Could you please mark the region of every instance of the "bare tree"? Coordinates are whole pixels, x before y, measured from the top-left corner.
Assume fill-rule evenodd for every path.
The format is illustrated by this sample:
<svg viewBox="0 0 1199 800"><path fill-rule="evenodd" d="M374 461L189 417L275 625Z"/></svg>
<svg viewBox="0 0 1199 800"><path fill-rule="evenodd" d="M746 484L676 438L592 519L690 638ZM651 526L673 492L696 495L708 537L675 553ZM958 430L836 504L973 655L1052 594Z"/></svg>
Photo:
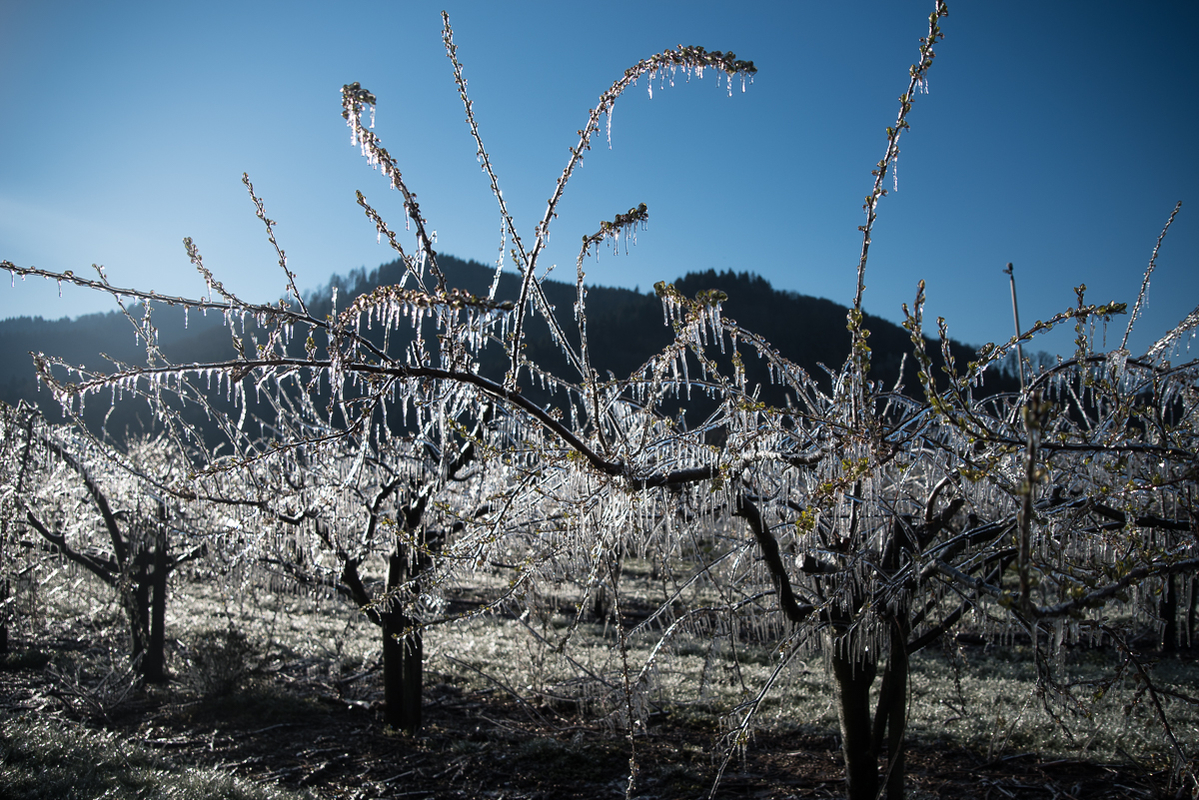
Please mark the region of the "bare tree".
<svg viewBox="0 0 1199 800"><path fill-rule="evenodd" d="M193 241L185 240L188 255L210 288L207 298L168 297L113 285L101 270L96 280L63 273L64 280L112 294L147 345L146 365L115 365L114 372L88 371L39 354L34 358L40 374L70 414L81 415L87 398L97 392L125 393L146 399L169 440L196 448L201 460L187 480L167 488L188 499L219 502L252 514L273 513L285 522L302 520L309 510L282 506L295 492L279 493L269 477L272 465L298 469L328 443L386 458L393 432L411 424L422 431L415 448L438 452L438 479L418 486L405 506L409 529L424 515L431 491L471 459L470 432L454 428L472 410L499 405L506 409L495 435L515 441L524 425L542 426L606 475L626 475L628 464L604 437L601 402L622 402L617 393L605 401L587 349L585 299L581 263L587 253L605 240L615 240L648 219L644 204L617 216L585 239L580 258L577 311L580 337L576 346L550 308L536 274L537 261L566 184L619 95L640 78L714 70L731 80L753 76L754 66L732 55L692 47L669 51L639 63L605 92L583 128L530 245L523 243L507 210L480 139L479 153L496 195L523 279L517 303L495 301L495 283L489 297L475 297L448 286L417 204L391 157L363 122L362 114L375 98L355 83L343 88L344 114L366 156L404 196L404 207L417 239L416 255L406 253L395 235L360 194L359 202L405 263L408 272L399 285L379 287L325 318L311 314L276 243L289 298L276 304L250 304L228 292L204 263ZM160 348L152 313L155 302L225 315L238 357L225 362L174 364ZM581 379L573 384L526 361L522 349L529 315L539 315ZM358 557L346 549L343 564L345 586L369 615L387 607L353 587ZM487 345L503 347L510 363L506 376L492 378L480 373L479 354ZM650 485L679 484L713 472L703 468L652 473L642 481ZM521 387L539 383L563 395L557 407L543 407L522 394ZM478 137L447 18L445 36L473 132ZM328 406L319 419L295 414L304 397L328 396ZM273 222L246 177L247 190L273 244ZM401 485L397 477L370 504L375 509ZM206 429L183 412L187 407L204 411ZM328 540L330 528L313 526L318 541ZM417 550L396 550L396 565ZM598 424L598 444L584 429ZM24 275L33 273L5 262L4 267ZM373 325L385 331L381 339L369 332ZM406 629L411 621L402 613L399 624ZM396 581L411 583L399 569Z"/></svg>
<svg viewBox="0 0 1199 800"><path fill-rule="evenodd" d="M136 480L131 480L116 463L116 454L100 448L68 426L55 428L46 424L35 409L5 409L6 431L12 446L6 453L6 471L20 475L13 498L17 513L6 524L27 526L40 540L42 548L95 576L116 592L127 619L132 663L142 679L153 684L168 680L165 653L165 619L170 573L206 553L206 545L180 526L188 524L180 514L170 514L173 499ZM186 468L186 462L163 439L134 441L128 457L165 478Z"/></svg>
<svg viewBox="0 0 1199 800"><path fill-rule="evenodd" d="M331 438L325 443L286 449L264 462L259 484L242 484L242 526L275 533L263 537L243 554L250 567L266 568L302 586L322 586L336 591L380 629L386 723L414 735L422 727L423 619L412 609L428 607L433 594L425 584L438 579L430 570L455 528L461 526L451 508L472 503L461 487L475 477L474 453L485 434L486 409L472 427L439 439L429 434L449 431L435 418L418 420L399 433L381 432L374 438L338 434L307 395L297 394L287 413L279 414L269 429L284 441L303 441L299 423L307 420L309 433L320 428ZM465 411L453 420L462 425L468 421ZM225 485L224 501L236 497Z"/></svg>
<svg viewBox="0 0 1199 800"><path fill-rule="evenodd" d="M515 303L498 302L495 288L482 298L449 287L419 208L395 161L363 119L377 99L357 83L343 88L343 113L363 154L401 195L416 245L412 255L360 192L359 203L408 268L404 281L360 296L324 319L310 313L279 250L289 296L275 305L247 304L223 288L188 239L188 254L211 288L208 298L167 298L110 283L3 263L15 274L45 276L152 304L164 301L226 314L239 356L223 363L170 364L155 351L149 316L134 320L151 344L151 364L98 374L38 357L40 376L67 408L78 413L85 398L115 388L147 397L172 437L193 443L201 437L179 412L179 398L207 409L209 380L230 398L242 415L214 412L222 439L178 491L196 498L240 498L241 507L293 520L311 519L309 546L337 553L340 584L366 613L380 618L388 646L436 620L436 593L473 568L503 560L513 568L505 597L518 602L531 587L569 575L594 584L612 552L654 553L667 560L694 558L696 531L720 529L730 545L696 574L719 585L723 612L774 630L785 653L820 652L828 661L837 697L849 798L902 797L910 655L966 623L988 633L1027 636L1039 655L1039 692L1050 715L1059 701L1084 702L1054 677L1060 642L1081 639L1118 648L1147 677L1129 641L1137 625L1157 624L1155 592L1176 578L1192 583L1199 563L1193 504L1197 365L1165 361L1181 337L1199 324L1197 311L1138 359L1123 350L1094 353L1090 326L1126 310L1119 304L1078 305L957 366L940 323L945 376L934 375L922 324L923 284L907 317L921 384L915 391L872 384L862 300L874 221L912 104L933 60L946 5L937 1L867 200L855 299L848 321L853 348L827 390L758 335L723 316L718 291L687 298L665 282L656 287L675 340L629 375L602 380L591 364L582 263L590 252L645 223L649 209L637 204L583 238L577 269L576 330L568 330L547 302L536 267L565 186L623 90L677 70L744 80L756 70L731 54L679 47L638 63L608 90L592 110L531 239L522 238L508 211L473 114L447 18L444 36L482 167L491 184L522 287ZM996 395L981 390L989 374L1015 351L1024 377L1023 344L1054 324L1075 322L1079 345L1075 357L1030 376L1020 394ZM355 500L359 523L338 528L316 524L323 512L314 498L289 506L320 468L371 462L381 469ZM457 502L457 535L430 544L425 514L469 463L478 467L470 502ZM354 589L359 554L371 549L387 502L397 511L382 594ZM545 323L569 366L561 375L529 360L523 345L532 319ZM788 398L783 408L764 404L743 367L752 358L763 359ZM622 673L631 745L650 663L635 676L626 658ZM1194 779L1152 687L1140 699L1155 705L1182 775ZM401 458L424 454L418 476L392 460L400 431L416 431ZM733 743L742 741L769 686L738 710ZM487 347L504 349L505 375L486 375L479 366ZM325 412L295 413L304 396L328 398ZM703 420L675 413L704 397ZM272 242L274 224L245 180ZM336 538L349 530L366 549L355 551ZM1119 606L1128 625L1118 628L1105 613ZM548 405L530 400L531 386L549 392ZM667 635L698 616L685 614L667 626ZM290 489L271 482L271 474L293 475ZM871 688L882 673L878 703L871 707ZM248 409L265 397L274 414Z"/></svg>

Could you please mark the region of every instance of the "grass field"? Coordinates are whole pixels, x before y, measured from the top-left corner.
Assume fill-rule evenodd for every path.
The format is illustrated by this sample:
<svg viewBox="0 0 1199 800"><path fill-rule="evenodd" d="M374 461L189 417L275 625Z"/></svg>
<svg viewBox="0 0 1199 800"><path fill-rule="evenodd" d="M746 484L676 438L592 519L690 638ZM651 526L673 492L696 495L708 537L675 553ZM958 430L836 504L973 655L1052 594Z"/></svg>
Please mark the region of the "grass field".
<svg viewBox="0 0 1199 800"><path fill-rule="evenodd" d="M481 615L430 629L426 639L427 734L414 742L386 730L378 720L382 696L378 630L339 599L273 591L265 583L227 592L207 583L178 581L168 612L172 681L168 686L137 688L123 656L122 617L105 587L62 573L53 586L42 587L38 612L13 632L15 649L7 658L0 752L0 783L9 797L339 797L357 770L360 797L404 796L387 777L418 756L436 764L462 763L427 785L457 779L452 796L490 796L483 770L500 770L514 787L509 797L587 796L588 785L603 796L623 796L630 755L622 663L643 687L632 745L641 773L634 797L706 796L746 706L777 673L771 691L759 702L746 748L735 750L721 786L735 791L756 759L767 759L760 780L779 796L835 796L837 718L821 656L792 656L781 670L778 643L753 641L749 635L680 633L655 653L662 630L627 617L628 649L623 659L614 622L575 622L573 613L514 616ZM1109 651L1070 647L1056 683L1071 690L1078 703L1037 692L1036 666L1028 644L996 644L966 636L928 649L915 657L909 696L914 797L921 796L922 759L952 755L978 765L1083 762L1121 777L1108 782L1138 792L1131 780L1163 782L1172 760L1153 706L1133 668L1095 699L1114 665ZM1199 744L1199 671L1191 654L1155 661L1151 652L1144 657L1178 744L1193 758ZM629 610L654 593L648 571L633 563L624 571ZM556 606L569 611L574 598L566 586ZM788 762L823 750L819 764ZM463 594L485 595L487 586Z"/></svg>

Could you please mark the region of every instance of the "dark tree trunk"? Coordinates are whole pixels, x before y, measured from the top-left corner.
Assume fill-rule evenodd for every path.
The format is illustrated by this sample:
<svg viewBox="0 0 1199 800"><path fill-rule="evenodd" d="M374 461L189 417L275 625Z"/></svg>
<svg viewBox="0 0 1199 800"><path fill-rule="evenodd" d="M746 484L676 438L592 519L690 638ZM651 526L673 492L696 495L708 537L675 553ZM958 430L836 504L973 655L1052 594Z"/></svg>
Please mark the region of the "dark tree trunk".
<svg viewBox="0 0 1199 800"><path fill-rule="evenodd" d="M601 584L595 587L592 599L592 615L596 621L603 621L607 617L609 610L606 588L605 584Z"/></svg>
<svg viewBox="0 0 1199 800"><path fill-rule="evenodd" d="M8 636L8 623L10 612L7 602L10 596L10 582L7 577L0 582L0 608L3 608L3 620L0 624L0 654L7 654L9 651Z"/></svg>
<svg viewBox="0 0 1199 800"><path fill-rule="evenodd" d="M395 599L389 601L389 607L382 615L384 688L385 698L385 720L388 725L411 735L418 733L422 724L423 636L418 630L408 631L414 621L403 612L401 604ZM402 549L389 557L388 591L392 590L404 583L409 573L408 559Z"/></svg>
<svg viewBox="0 0 1199 800"><path fill-rule="evenodd" d="M152 547L138 553L134 558L134 570L130 577L132 585L125 593L124 604L130 625L131 639L131 657L136 671L143 680L149 683L164 683L168 679L165 666L165 619L167 584L171 567L164 536L156 536Z"/></svg>
<svg viewBox="0 0 1199 800"><path fill-rule="evenodd" d="M389 610L381 614L382 624L381 628L383 640L383 673L385 706L384 710L385 722L392 727L401 730L405 727L402 709L403 681L402 657L403 653L403 645L401 639L404 627L397 618L402 615Z"/></svg>
<svg viewBox="0 0 1199 800"><path fill-rule="evenodd" d="M875 716L873 742L876 753L882 752L885 744L887 757L887 767L885 782L887 800L903 800L904 795L905 759L905 737L907 717L907 686L909 674L909 664L907 648L907 626L896 620L892 626L889 657L885 671Z"/></svg>
<svg viewBox="0 0 1199 800"><path fill-rule="evenodd" d="M147 636L147 630L138 602L138 596L140 588L127 592L122 604L125 610L130 632L130 656L134 669L138 675L142 675Z"/></svg>
<svg viewBox="0 0 1199 800"><path fill-rule="evenodd" d="M1168 575L1165 579L1159 604L1159 614L1163 621L1163 627L1160 645L1162 653L1172 653L1177 650L1178 638L1178 627L1177 623L1178 613L1178 607L1176 585L1176 576Z"/></svg>
<svg viewBox="0 0 1199 800"><path fill-rule="evenodd" d="M1192 576L1187 580L1188 592L1188 608L1186 618L1185 640L1188 648L1194 647L1194 638L1196 610L1199 603L1199 592L1196 585L1199 582Z"/></svg>
<svg viewBox="0 0 1199 800"><path fill-rule="evenodd" d="M843 642L834 642L831 660L836 687L843 753L846 771L846 793L849 800L875 800L878 792L878 772L877 753L874 746L870 706L870 689L876 676L877 666L868 657L842 652Z"/></svg>
<svg viewBox="0 0 1199 800"><path fill-rule="evenodd" d="M417 632L404 633L409 624L408 618L397 609L383 614L383 662L385 705L385 722L392 727L412 735L418 733L422 725L423 644L421 635Z"/></svg>
<svg viewBox="0 0 1199 800"><path fill-rule="evenodd" d="M888 800L903 800L906 763L904 742L907 718L907 688L909 673L908 639L911 629L911 611L903 601L890 620L888 656L875 714L872 735L872 746L875 754L886 752L885 791ZM892 576L900 569L901 553L912 548L915 544L910 530L902 519L897 518L893 525L893 533L884 555L883 566Z"/></svg>
<svg viewBox="0 0 1199 800"><path fill-rule="evenodd" d="M165 655L165 615L167 600L167 587L170 568L166 538L161 529L155 537L152 572L149 577L152 591L150 613L149 638L146 651L143 657L143 676L146 681L152 683L164 683L168 680Z"/></svg>
<svg viewBox="0 0 1199 800"><path fill-rule="evenodd" d="M404 731L414 736L421 730L423 722L423 636L420 632L413 632L402 638L402 679L403 691L401 702L403 719L401 723Z"/></svg>
<svg viewBox="0 0 1199 800"><path fill-rule="evenodd" d="M123 589L123 601L130 628L130 656L135 669L139 676L145 678L146 655L149 636L149 599L150 585L148 577L150 553L145 551L135 554L128 576L129 585Z"/></svg>

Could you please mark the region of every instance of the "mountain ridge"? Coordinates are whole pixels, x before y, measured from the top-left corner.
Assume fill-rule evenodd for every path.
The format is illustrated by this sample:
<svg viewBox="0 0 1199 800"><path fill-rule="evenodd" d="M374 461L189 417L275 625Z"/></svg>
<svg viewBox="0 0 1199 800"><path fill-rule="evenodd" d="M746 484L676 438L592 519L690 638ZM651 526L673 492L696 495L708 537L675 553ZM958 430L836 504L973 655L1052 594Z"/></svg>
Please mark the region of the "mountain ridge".
<svg viewBox="0 0 1199 800"><path fill-rule="evenodd" d="M702 290L716 289L728 295L722 305L726 318L739 321L827 387L831 385L830 371L839 368L850 351L850 335L846 325L848 309L830 300L773 288L767 280L751 272L707 271L684 274L672 283L683 295L692 297ZM39 391L29 351L44 352L73 364L110 370L100 353L124 364L145 363L145 350L122 313L116 310L72 319L18 318L0 321L0 351L7 355L0 363L0 400L13 404L22 399L39 405L50 420L61 420L61 411L47 392ZM586 295L589 344L593 365L601 375L628 376L673 339L673 331L665 322L661 302L655 295L618 287L588 286ZM156 303L153 313L163 351L176 363L207 362L237 357L222 314L196 312ZM871 379L913 390L916 385L913 359L907 359L901 382L900 367L911 348L910 334L897 324L866 314L865 325L871 332L872 364ZM330 278L330 282L304 297L311 313L319 319L332 311L332 289L338 289L338 306L344 308L353 298L378 286L398 283L404 273L401 261L390 261L368 272L364 268ZM485 296L494 277L495 268L444 254L437 259L450 285L477 296ZM528 357L556 374L565 374L566 360L552 341L544 321L536 320L527 329ZM577 343L578 331L572 314L577 292L574 284L548 280L542 286L568 336ZM755 359L747 359L747 378L761 385L764 402L785 403L782 389L771 384L767 369ZM135 408L129 407L114 411L118 431L150 426ZM501 300L515 300L519 291L520 276L504 272L496 296ZM507 362L499 348L490 347L481 371L501 373ZM950 352L961 363L975 358L976 350L954 341ZM991 391L1013 388L1012 377L999 372L989 378ZM940 342L927 349L939 364ZM98 412L89 412L89 426Z"/></svg>

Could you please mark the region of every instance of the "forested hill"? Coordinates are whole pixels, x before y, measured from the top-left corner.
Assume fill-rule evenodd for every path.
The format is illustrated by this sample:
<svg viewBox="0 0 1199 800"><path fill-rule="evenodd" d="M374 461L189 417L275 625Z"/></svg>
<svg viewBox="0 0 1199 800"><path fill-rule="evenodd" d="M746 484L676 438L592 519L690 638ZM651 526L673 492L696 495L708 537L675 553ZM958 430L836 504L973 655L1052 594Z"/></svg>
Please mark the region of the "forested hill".
<svg viewBox="0 0 1199 800"><path fill-rule="evenodd" d="M828 388L832 384L825 369L838 370L850 351L850 335L846 326L848 309L832 301L773 288L767 280L751 272L692 272L672 282L683 295L693 298L700 290L717 289L729 296L722 306L725 316L759 335ZM665 323L662 304L655 294L598 286L587 288L587 327L593 364L601 375L627 376L672 340L672 329ZM872 378L892 387L896 382L904 355L908 354L903 384L909 392L918 391L910 335L903 327L869 314L864 317L872 350ZM485 297L494 275L494 267L441 255L438 260L451 286ZM342 297L355 296L376 286L398 282L402 276L402 266L394 261L371 272L357 271L346 278L334 279ZM578 331L572 315L577 292L573 284L549 281L544 284L547 296L568 334ZM532 325L529 331L528 355L536 363L565 369L565 362L551 342L545 326ZM750 359L746 361L749 378L764 385L764 399L783 400L769 386L768 372ZM502 300L516 300L519 289L519 276L505 271L497 297ZM993 393L1016 388L1015 376L995 374L984 389ZM952 341L951 353L960 366L977 357L977 349ZM318 293L324 303L319 314L327 313L331 284ZM940 342L929 343L929 354L940 364ZM498 360L504 356L496 347L492 355Z"/></svg>
<svg viewBox="0 0 1199 800"><path fill-rule="evenodd" d="M748 273L710 271L685 275L673 283L687 297L705 289L719 289L729 296L723 307L727 317L761 335L779 351L828 385L823 365L836 370L844 361L851 341L846 326L847 309L831 301L774 289L764 278ZM145 349L122 314L114 312L53 321L25 318L0 321L0 398L11 404L23 398L40 404L52 420L61 418L47 392L38 392L29 351L38 351L98 370L112 369L102 354L129 365L145 362ZM589 287L587 297L588 325L593 363L602 375L626 376L671 340L672 331L664 322L662 306L656 295L621 288ZM155 306L154 315L163 349L175 363L222 360L235 356L222 314L190 312L185 328L182 309ZM306 299L313 314L320 318L330 311L332 288L339 288L338 308L345 308L350 299L377 286L399 282L403 269L397 261L370 271L360 270L338 277ZM894 324L867 314L874 367L872 377L893 386L903 354L912 350L908 332ZM476 295L486 295L495 271L492 267L443 255L438 260L451 285ZM528 357L555 370L566 365L543 326L529 328ZM551 281L545 283L546 293L568 332L577 330L573 317L575 285ZM518 276L506 272L499 289L500 299L515 299L519 288ZM138 428L147 423L131 408L119 414L127 419L115 429ZM483 370L502 370L503 353L495 346ZM769 385L767 374L748 358L749 379ZM954 343L954 356L961 364L975 357L974 349ZM998 375L986 387L992 391L1010 388L1011 380ZM910 357L904 383L910 392L917 389ZM765 386L764 400L782 402L777 391ZM939 355L939 344L929 351Z"/></svg>

